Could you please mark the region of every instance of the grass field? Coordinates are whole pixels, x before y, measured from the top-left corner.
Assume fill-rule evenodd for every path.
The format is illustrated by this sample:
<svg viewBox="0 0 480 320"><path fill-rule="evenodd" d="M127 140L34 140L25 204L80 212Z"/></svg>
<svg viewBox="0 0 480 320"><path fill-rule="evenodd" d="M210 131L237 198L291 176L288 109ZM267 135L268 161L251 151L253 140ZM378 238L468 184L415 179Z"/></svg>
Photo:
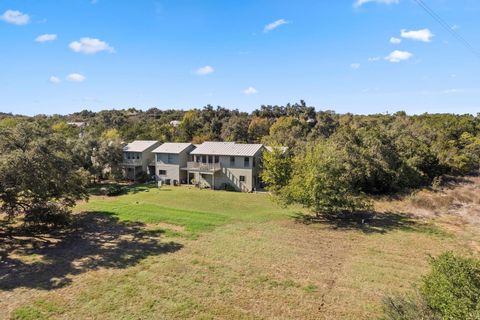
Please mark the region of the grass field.
<svg viewBox="0 0 480 320"><path fill-rule="evenodd" d="M444 216L412 218L406 201L378 201L378 216L368 223L326 221L308 225L295 221L299 208L284 209L274 204L267 194L247 194L182 188L167 189L140 188L119 197L96 197L77 206L77 231L51 238L46 245L42 239L27 248L25 244L11 246L6 256L11 268L0 274L0 318L27 319L226 319L369 319L381 316L381 300L385 294L410 291L417 280L427 270L428 257L449 249L474 254L478 247L477 226L465 223L460 217Z"/></svg>

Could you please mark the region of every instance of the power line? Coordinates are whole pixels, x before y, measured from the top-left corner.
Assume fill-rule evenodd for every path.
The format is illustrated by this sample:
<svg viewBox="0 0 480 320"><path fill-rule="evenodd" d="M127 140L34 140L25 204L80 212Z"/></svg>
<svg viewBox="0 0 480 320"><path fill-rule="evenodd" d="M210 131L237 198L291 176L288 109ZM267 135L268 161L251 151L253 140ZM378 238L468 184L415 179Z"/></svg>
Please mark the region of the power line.
<svg viewBox="0 0 480 320"><path fill-rule="evenodd" d="M463 37L458 33L443 19L432 9L422 0L415 0L416 3L423 9L446 30L459 41L470 51L477 57L480 58L480 53Z"/></svg>

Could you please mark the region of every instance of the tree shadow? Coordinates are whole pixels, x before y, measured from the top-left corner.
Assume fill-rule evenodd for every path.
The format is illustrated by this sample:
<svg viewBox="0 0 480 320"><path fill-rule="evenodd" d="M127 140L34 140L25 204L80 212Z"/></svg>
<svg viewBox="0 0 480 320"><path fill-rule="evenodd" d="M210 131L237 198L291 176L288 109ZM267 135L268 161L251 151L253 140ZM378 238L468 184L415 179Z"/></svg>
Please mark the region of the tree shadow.
<svg viewBox="0 0 480 320"><path fill-rule="evenodd" d="M0 228L0 237L2 241L0 245L0 290L11 290L22 287L49 290L63 287L71 284L73 276L101 268L110 268L121 269L133 266L148 257L179 251L183 246L178 243L170 242L162 243L160 238L163 233L162 230L149 231L144 228L145 224L134 222L121 222L109 212L85 212L74 217L71 227L61 230L42 235L31 236L24 230L8 230Z"/></svg>
<svg viewBox="0 0 480 320"><path fill-rule="evenodd" d="M418 220L412 214L393 212L372 212L359 212L334 215L314 216L301 213L297 213L294 217L297 222L308 224L316 223L325 225L336 230L355 230L360 231L366 234L384 234L388 232L397 230L406 231L439 234L443 232L432 225Z"/></svg>

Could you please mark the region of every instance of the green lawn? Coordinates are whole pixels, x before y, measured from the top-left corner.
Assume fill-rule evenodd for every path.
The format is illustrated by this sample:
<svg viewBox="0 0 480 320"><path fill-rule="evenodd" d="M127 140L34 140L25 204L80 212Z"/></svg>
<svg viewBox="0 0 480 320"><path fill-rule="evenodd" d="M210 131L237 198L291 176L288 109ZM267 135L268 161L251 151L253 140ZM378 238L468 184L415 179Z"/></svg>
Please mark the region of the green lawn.
<svg viewBox="0 0 480 320"><path fill-rule="evenodd" d="M281 218L295 213L291 210L284 209L272 202L268 194L252 194L232 192L201 190L186 187L174 188L150 188L145 187L133 189L136 191L118 197L93 197L89 202L81 204L74 210L78 212L85 211L109 213L123 221L136 221L148 224L164 223L182 226L189 234L196 235L201 232L210 230L214 227L237 221L261 222Z"/></svg>
<svg viewBox="0 0 480 320"><path fill-rule="evenodd" d="M372 319L381 315L381 301L385 294L410 291L427 269L429 255L437 255L446 250L470 252L478 248L478 227L461 225L456 217L444 223L447 228L441 228L431 219L416 220L390 213L392 206L384 204L385 218L369 225L324 223L308 225L296 222L293 217L299 212L298 208L283 208L274 203L267 194L250 194L183 188L149 188L140 186L123 195L115 197L93 196L89 202L80 204L74 209L85 225L69 238L50 241L48 249L15 250L8 258L21 262L10 280L11 287L0 292L0 318L24 319L318 319Z"/></svg>

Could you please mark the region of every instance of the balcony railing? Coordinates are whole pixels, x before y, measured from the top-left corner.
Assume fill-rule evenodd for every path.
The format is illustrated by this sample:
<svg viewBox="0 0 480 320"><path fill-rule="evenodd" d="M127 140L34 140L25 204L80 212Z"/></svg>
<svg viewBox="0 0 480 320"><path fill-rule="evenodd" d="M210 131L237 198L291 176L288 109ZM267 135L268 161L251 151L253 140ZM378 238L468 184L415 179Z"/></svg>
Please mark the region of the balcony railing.
<svg viewBox="0 0 480 320"><path fill-rule="evenodd" d="M123 159L121 163L121 165L134 165L141 166L142 164L142 160L140 159Z"/></svg>
<svg viewBox="0 0 480 320"><path fill-rule="evenodd" d="M188 170L197 171L217 171L221 170L221 166L220 163L207 163L191 162L187 162L187 168Z"/></svg>

